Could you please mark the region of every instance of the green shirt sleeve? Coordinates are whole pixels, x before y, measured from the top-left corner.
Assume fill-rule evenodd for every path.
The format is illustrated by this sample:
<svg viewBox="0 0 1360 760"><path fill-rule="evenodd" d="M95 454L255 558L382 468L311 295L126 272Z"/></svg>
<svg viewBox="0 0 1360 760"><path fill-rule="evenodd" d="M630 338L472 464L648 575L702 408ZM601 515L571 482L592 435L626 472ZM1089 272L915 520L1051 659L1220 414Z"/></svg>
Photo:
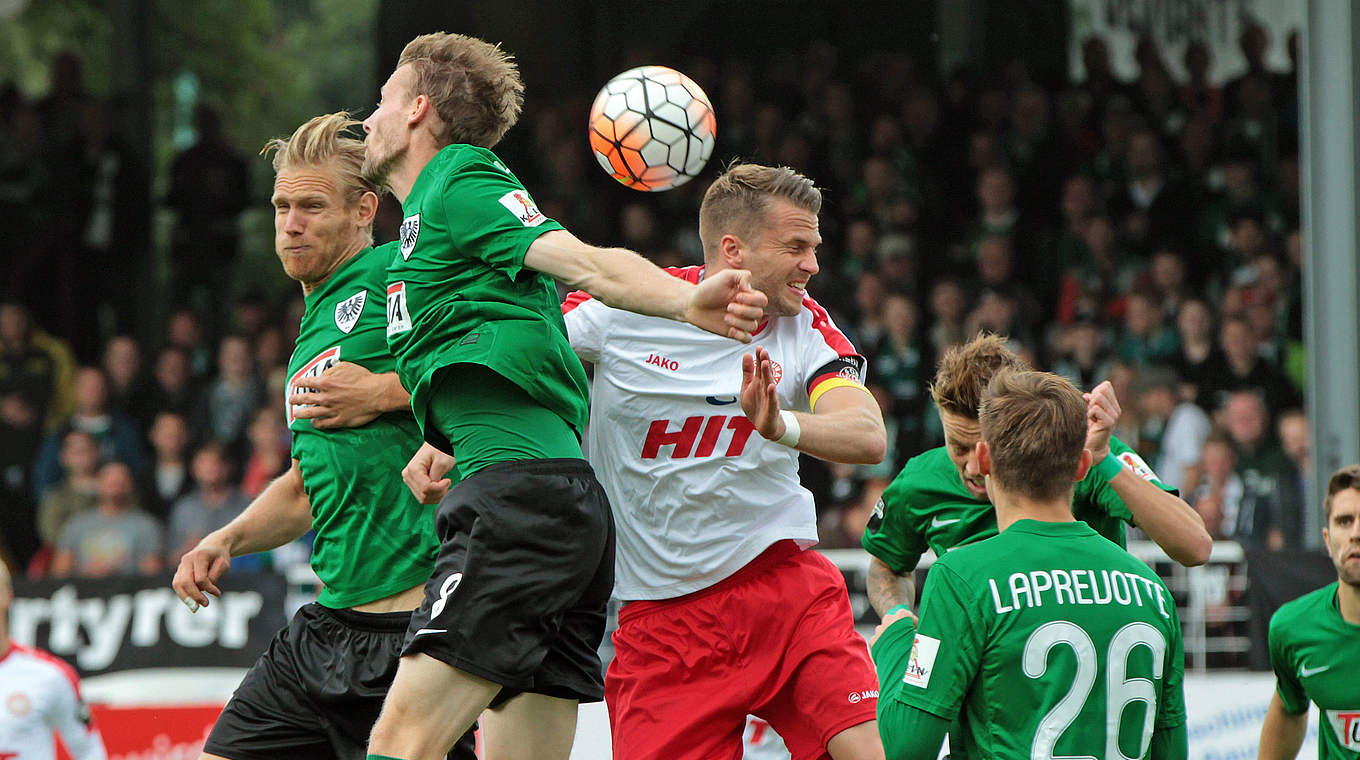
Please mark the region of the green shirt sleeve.
<svg viewBox="0 0 1360 760"><path fill-rule="evenodd" d="M931 713L946 720L954 720L980 667L986 617L972 602L973 596L964 580L945 564L936 563L932 568L919 613L920 622L905 667L896 672L895 679L902 683L889 698ZM880 705L885 697L880 693Z"/></svg>
<svg viewBox="0 0 1360 760"><path fill-rule="evenodd" d="M1268 635L1268 646L1271 665L1277 679L1277 692L1286 711L1293 716L1308 712L1309 700L1297 675L1297 666L1290 653L1285 637L1286 624L1278 613L1271 619Z"/></svg>
<svg viewBox="0 0 1360 760"><path fill-rule="evenodd" d="M562 227L541 213L527 192L513 175L483 156L476 156L449 172L442 191L443 207L453 250L476 257L514 280L523 267L524 253L532 242L544 232Z"/></svg>
<svg viewBox="0 0 1360 760"><path fill-rule="evenodd" d="M878 719L879 731L887 760L936 760L946 733L950 726L949 721L927 712L890 699L887 703L880 701Z"/></svg>
<svg viewBox="0 0 1360 760"><path fill-rule="evenodd" d="M905 483L906 473L905 469L894 480L883 493L862 535L862 547L870 554L883 562L897 574L904 574L915 569L927 547L925 537L916 528L911 518L911 506L905 497L908 490Z"/></svg>

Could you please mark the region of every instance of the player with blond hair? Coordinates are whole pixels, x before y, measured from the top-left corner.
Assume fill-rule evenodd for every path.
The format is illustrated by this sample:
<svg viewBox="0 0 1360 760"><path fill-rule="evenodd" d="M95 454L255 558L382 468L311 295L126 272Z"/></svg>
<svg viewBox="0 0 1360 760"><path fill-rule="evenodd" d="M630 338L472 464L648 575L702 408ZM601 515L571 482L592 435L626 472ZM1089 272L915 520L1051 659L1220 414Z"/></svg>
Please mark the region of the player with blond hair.
<svg viewBox="0 0 1360 760"><path fill-rule="evenodd" d="M430 513L403 486L397 472L422 443L385 341L384 276L394 245L372 248L372 222L378 203L376 188L361 177L363 143L347 133L358 124L342 112L310 119L286 139L270 140L264 152L273 153L275 249L286 274L301 285L306 307L288 369L286 418L292 437L292 465L229 524L207 536L182 558L172 586L192 609L206 604L235 556L272 549L316 530L311 562L323 587L317 601L301 608L248 673L218 719L206 743L204 757L245 760L365 757L368 736L394 674L406 631L433 566L437 546ZM473 758L473 738L469 731L449 757Z"/></svg>

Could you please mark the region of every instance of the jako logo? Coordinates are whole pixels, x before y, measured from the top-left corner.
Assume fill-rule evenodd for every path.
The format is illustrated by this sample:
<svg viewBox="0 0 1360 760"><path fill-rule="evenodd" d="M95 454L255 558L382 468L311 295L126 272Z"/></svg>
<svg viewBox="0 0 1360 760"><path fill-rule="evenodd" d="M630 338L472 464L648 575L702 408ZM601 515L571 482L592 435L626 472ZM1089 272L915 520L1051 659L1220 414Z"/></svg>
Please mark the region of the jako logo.
<svg viewBox="0 0 1360 760"><path fill-rule="evenodd" d="M658 366L673 372L678 371L679 367L678 362L668 358L653 354L649 354L645 363Z"/></svg>
<svg viewBox="0 0 1360 760"><path fill-rule="evenodd" d="M879 695L878 690L867 690L859 692L853 692L848 695L848 701L852 704L856 704L867 699L877 699Z"/></svg>

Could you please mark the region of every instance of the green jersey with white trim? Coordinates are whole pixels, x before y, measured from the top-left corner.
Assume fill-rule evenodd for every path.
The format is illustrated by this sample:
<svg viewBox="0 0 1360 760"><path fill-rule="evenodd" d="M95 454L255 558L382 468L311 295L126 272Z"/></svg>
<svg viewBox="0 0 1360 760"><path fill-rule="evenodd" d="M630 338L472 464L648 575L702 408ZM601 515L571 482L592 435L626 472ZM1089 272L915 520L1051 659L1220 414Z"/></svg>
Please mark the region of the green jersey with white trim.
<svg viewBox="0 0 1360 760"><path fill-rule="evenodd" d="M1335 582L1282 605L1271 618L1268 639L1271 664L1277 678L1277 692L1287 712L1296 715L1307 713L1310 700L1318 705L1321 714L1317 755L1322 760L1353 760L1360 757L1360 626L1343 619L1338 606L1338 583Z"/></svg>
<svg viewBox="0 0 1360 760"><path fill-rule="evenodd" d="M906 655L907 640L880 640L874 651L876 661L901 663L883 681L880 702L891 699L950 721L962 711L964 756L1024 760L1074 757L1145 758L1155 729L1171 729L1185 723L1182 637L1174 601L1160 579L1145 565L1080 522L1054 523L1021 520L997 536L957 548L933 565L920 610L920 623Z"/></svg>
<svg viewBox="0 0 1360 760"><path fill-rule="evenodd" d="M540 212L519 181L489 149L455 143L442 149L422 170L404 203L399 245L387 272L387 337L404 386L412 392L412 408L419 424L424 428L432 377L442 368L461 363L484 365L521 387L535 401L560 416L580 437L588 417L588 386L582 365L570 347L554 281L546 275L524 268L524 255L531 243L543 233L563 228Z"/></svg>
<svg viewBox="0 0 1360 760"><path fill-rule="evenodd" d="M307 419L295 419L292 405L287 405L287 422L292 435L292 457L297 459L311 507L316 536L310 563L324 586L317 602L332 608L350 607L381 599L426 581L432 572L439 545L433 530L433 507L422 506L404 485L400 472L421 444L420 433L409 410L385 413L362 427L318 430ZM344 263L305 298L306 308L289 366L285 400L291 396L298 378L315 376L341 361L355 363L375 373L394 372L396 365L385 341L386 319L382 300L387 264L396 246L392 244L363 250Z"/></svg>
<svg viewBox="0 0 1360 760"><path fill-rule="evenodd" d="M899 574L914 570L927 547L939 556L956 547L997 535L995 512L990 502L973 495L964 484L945 447L938 447L912 458L886 489L862 537L862 547ZM1132 514L1114 488L1092 469L1074 488L1073 514L1120 547L1126 547L1125 524L1132 524ZM1110 437L1110 450L1127 468L1165 491L1173 492L1131 448L1117 438Z"/></svg>

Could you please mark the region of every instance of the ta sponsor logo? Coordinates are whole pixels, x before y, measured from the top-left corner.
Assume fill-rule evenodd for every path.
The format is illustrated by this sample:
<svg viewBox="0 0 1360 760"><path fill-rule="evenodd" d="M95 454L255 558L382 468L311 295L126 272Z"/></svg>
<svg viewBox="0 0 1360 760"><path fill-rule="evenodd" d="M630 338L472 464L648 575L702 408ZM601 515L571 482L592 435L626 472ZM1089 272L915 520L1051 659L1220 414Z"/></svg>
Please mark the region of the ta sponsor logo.
<svg viewBox="0 0 1360 760"><path fill-rule="evenodd" d="M420 213L404 218L399 229L399 250L404 260L408 260L414 250L420 230Z"/></svg>
<svg viewBox="0 0 1360 760"><path fill-rule="evenodd" d="M909 661L903 679L904 683L922 688L927 688L934 665L940 642L937 638L922 635L918 633L915 637Z"/></svg>
<svg viewBox="0 0 1360 760"><path fill-rule="evenodd" d="M286 385L285 400L287 425L291 425L295 420L293 404L289 403L289 399L298 391L297 382L303 378L313 378L318 377L340 362L341 350L339 346L334 346L323 351L296 371L289 379ZM309 406L304 403L297 406Z"/></svg>
<svg viewBox="0 0 1360 760"><path fill-rule="evenodd" d="M335 308L334 317L337 328L343 333L349 334L357 323L366 301L366 291L361 290L337 304Z"/></svg>
<svg viewBox="0 0 1360 760"><path fill-rule="evenodd" d="M1340 744L1349 750L1360 750L1360 709L1351 709L1347 710L1325 710L1326 721L1332 728Z"/></svg>
<svg viewBox="0 0 1360 760"><path fill-rule="evenodd" d="M413 329L407 300L406 285L404 281L390 284L387 288L387 305L386 309L387 319L386 337Z"/></svg>
<svg viewBox="0 0 1360 760"><path fill-rule="evenodd" d="M517 218L525 227L535 227L546 221L546 217L542 214L529 195L523 190L516 189L499 198L499 202Z"/></svg>

